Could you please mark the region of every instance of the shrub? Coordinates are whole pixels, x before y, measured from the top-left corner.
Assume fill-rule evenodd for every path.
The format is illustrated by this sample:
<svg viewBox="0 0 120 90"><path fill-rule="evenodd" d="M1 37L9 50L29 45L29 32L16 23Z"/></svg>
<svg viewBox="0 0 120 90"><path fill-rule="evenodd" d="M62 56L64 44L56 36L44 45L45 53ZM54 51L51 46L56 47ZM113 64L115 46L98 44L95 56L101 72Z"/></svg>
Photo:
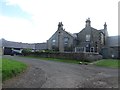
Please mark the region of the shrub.
<svg viewBox="0 0 120 90"><path fill-rule="evenodd" d="M22 53L24 56L29 55L32 53L32 49L24 49L23 48Z"/></svg>

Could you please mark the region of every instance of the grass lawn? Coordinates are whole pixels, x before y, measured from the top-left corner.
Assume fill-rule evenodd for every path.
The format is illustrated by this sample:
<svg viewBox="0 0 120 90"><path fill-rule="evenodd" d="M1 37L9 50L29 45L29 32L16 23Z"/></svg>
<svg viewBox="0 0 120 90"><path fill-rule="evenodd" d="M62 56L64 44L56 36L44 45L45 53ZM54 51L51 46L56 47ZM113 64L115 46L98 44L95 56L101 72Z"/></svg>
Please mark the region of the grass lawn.
<svg viewBox="0 0 120 90"><path fill-rule="evenodd" d="M24 71L27 67L27 65L21 62L10 59L4 58L3 57L1 61L0 59L1 62L2 60L2 81L4 81L17 75L22 72L23 72L23 69Z"/></svg>
<svg viewBox="0 0 120 90"><path fill-rule="evenodd" d="M120 60L114 59L103 59L99 61L97 61L93 64L97 66L109 67L116 68L120 68Z"/></svg>

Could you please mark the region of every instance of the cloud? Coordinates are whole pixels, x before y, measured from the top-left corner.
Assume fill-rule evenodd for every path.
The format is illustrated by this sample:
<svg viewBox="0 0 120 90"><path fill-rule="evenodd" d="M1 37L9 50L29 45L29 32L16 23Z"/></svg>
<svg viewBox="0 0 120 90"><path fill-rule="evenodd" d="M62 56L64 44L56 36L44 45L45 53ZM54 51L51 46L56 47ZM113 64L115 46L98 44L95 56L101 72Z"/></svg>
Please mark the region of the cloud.
<svg viewBox="0 0 120 90"><path fill-rule="evenodd" d="M30 19L17 17L16 16L12 17L6 16L0 16L0 21L2 20L0 28L3 32L3 36L10 40L29 42L43 42L50 38L51 36L57 29L58 22L62 21L67 32L76 33L80 31L84 28L86 18L90 17L91 19L91 24L94 28L98 29L102 29L103 27L104 22L107 22L108 26L108 31L110 34L111 35L116 35L117 31L117 19L118 21L117 14L117 1L113 0L103 0L105 1L99 0L81 0L83 1L77 0L6 0L6 5L11 6L19 6L22 11L27 13L31 15Z"/></svg>
<svg viewBox="0 0 120 90"><path fill-rule="evenodd" d="M31 17L31 15L22 10L19 6L14 4L15 5L8 4L5 2L1 2L1 6L2 8L0 14L4 16L15 17L19 17L17 18L21 17L20 18L30 19Z"/></svg>
<svg viewBox="0 0 120 90"><path fill-rule="evenodd" d="M32 35L30 34L34 32L33 31L34 26L31 24L33 23L25 19L12 17L2 16L0 16L0 21L3 21L1 22L0 23L0 31L2 35L2 37L6 37L7 39L11 38L16 41L16 38L21 39L26 38L26 36L31 37L28 35Z"/></svg>

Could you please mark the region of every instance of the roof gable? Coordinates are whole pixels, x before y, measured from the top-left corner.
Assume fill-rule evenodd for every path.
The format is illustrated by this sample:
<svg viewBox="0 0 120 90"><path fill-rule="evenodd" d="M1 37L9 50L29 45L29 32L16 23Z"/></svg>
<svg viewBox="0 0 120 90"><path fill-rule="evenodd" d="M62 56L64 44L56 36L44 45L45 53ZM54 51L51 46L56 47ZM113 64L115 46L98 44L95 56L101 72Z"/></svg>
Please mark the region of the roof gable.
<svg viewBox="0 0 120 90"><path fill-rule="evenodd" d="M78 34L83 32L86 31L88 32L91 31L89 32L94 31L100 31L92 27L86 27L82 29Z"/></svg>
<svg viewBox="0 0 120 90"><path fill-rule="evenodd" d="M72 34L66 31L61 29L62 30L57 30L49 39L49 40L56 34L60 32L63 32L67 34L73 38L76 38L75 35Z"/></svg>

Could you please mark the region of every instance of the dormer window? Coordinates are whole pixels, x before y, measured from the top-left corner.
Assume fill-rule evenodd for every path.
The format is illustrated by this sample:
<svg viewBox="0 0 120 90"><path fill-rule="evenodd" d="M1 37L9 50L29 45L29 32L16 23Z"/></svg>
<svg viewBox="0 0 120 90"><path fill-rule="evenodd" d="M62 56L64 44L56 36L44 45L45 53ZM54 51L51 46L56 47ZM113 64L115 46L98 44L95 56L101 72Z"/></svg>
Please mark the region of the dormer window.
<svg viewBox="0 0 120 90"><path fill-rule="evenodd" d="M86 35L86 41L90 41L90 35Z"/></svg>

